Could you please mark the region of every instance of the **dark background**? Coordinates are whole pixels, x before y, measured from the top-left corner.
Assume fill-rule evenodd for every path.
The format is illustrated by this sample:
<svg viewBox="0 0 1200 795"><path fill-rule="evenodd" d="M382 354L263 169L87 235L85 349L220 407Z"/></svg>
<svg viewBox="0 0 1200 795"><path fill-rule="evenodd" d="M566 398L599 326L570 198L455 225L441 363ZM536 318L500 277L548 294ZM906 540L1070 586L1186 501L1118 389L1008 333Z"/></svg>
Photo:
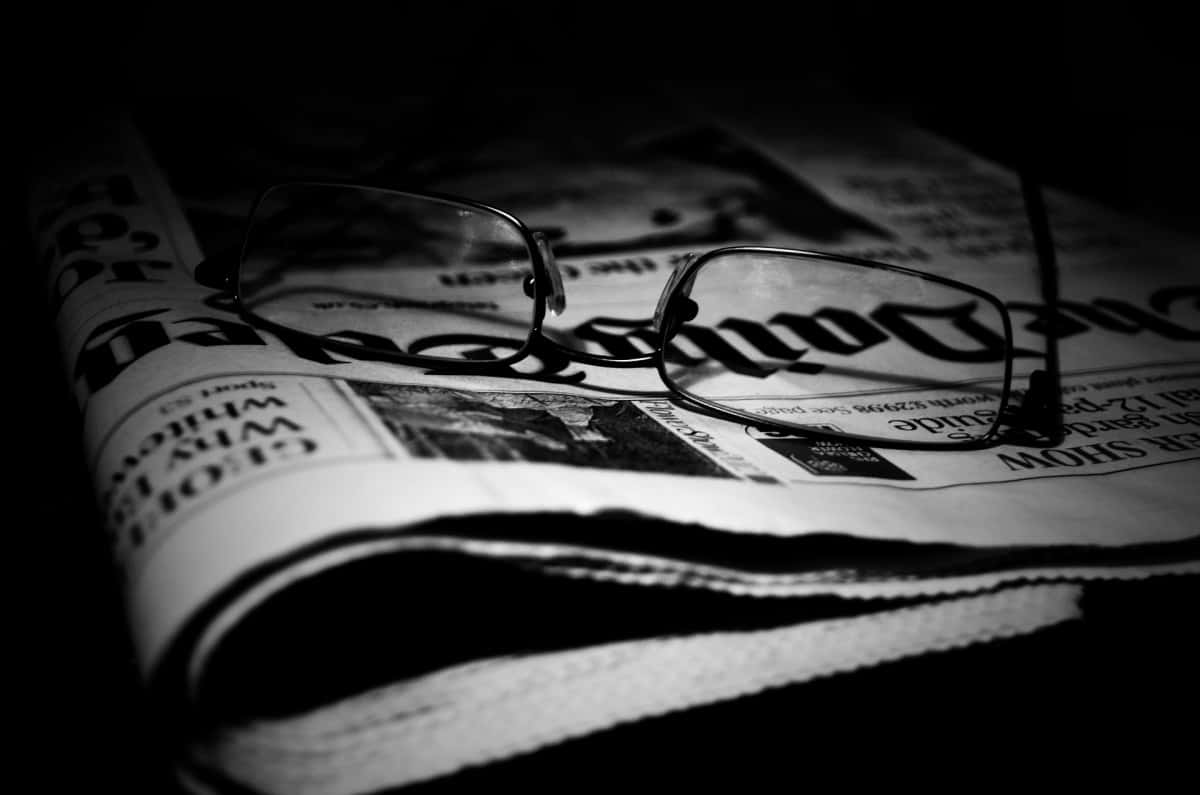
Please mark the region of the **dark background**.
<svg viewBox="0 0 1200 795"><path fill-rule="evenodd" d="M963 4L838 3L836 9L783 11L785 4L743 3L698 5L612 3L539 8L517 4L378 12L338 3L311 10L209 4L58 7L16 11L10 24L10 173L20 174L47 124L64 124L81 108L122 103L151 108L165 97L193 97L197 115L217 111L223 98L331 93L377 100L486 89L489 80L530 81L561 91L586 91L659 78L793 82L821 73L837 79L865 101L885 104L1002 162L1021 154L1035 157L1047 182L1190 231L1199 219L1195 48L1185 14L1131 4L991 4L970 10ZM1195 583L1175 581L1092 587L1086 621L1020 641L941 655L786 691L772 701L720 707L703 717L566 747L530 763L511 763L472 784L528 785L584 770L598 783L655 782L679 787L721 775L917 779L966 774L974 781L1048 765L1056 774L1099 780L1119 771L1154 776L1180 770L1195 696ZM14 758L40 791L159 790L166 786L133 672L78 445L79 427L40 299L43 289L19 210L10 216L15 288L7 294L15 327L8 380L16 482L10 492L11 534L18 542L7 557L16 618L6 647L19 668L9 679L22 706L16 730L29 742ZM19 208L23 185L9 183Z"/></svg>

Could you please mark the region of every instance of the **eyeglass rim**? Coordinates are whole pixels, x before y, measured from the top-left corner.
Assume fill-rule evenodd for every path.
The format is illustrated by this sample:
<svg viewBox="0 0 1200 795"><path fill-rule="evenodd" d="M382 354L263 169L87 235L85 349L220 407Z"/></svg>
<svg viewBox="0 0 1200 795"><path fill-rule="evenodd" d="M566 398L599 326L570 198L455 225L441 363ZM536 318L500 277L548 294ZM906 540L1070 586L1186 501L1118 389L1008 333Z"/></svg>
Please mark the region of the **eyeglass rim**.
<svg viewBox="0 0 1200 795"><path fill-rule="evenodd" d="M1006 307L998 297L983 289L954 279L906 267L830 252L762 246L727 246L707 251L687 261L669 279L661 301L663 308L655 361L661 379L675 395L689 404L728 419L735 418L752 425L777 427L797 432L805 437L902 449L923 450L972 449L992 446L1000 439L1011 399L1013 359L1013 333L1011 319ZM771 254L802 259L831 261L910 276L967 292L989 303L1001 316L1003 331L1003 379L999 404L994 421L986 433L970 439L941 441L910 440L822 430L776 418L769 419L720 404L692 394L677 384L667 371L666 348L674 331L670 320L685 299L684 290L693 276L706 264L716 258L733 254Z"/></svg>
<svg viewBox="0 0 1200 795"><path fill-rule="evenodd" d="M259 191L251 205L232 280L232 290L238 311L274 333L301 337L334 351L365 359L415 365L451 368L457 372L482 373L518 362L530 355L538 341L544 337L541 331L546 311L546 299L553 289L549 268L543 257L535 235L522 220L511 213L479 201L447 193L388 188L362 183L310 180L293 180L271 184ZM534 277L533 313L529 330L523 343L513 354L499 359L477 360L433 356L365 347L334 338L303 331L265 318L248 307L243 295L241 275L255 215L271 192L290 187L314 187L376 192L455 204L500 217L518 231L529 255Z"/></svg>

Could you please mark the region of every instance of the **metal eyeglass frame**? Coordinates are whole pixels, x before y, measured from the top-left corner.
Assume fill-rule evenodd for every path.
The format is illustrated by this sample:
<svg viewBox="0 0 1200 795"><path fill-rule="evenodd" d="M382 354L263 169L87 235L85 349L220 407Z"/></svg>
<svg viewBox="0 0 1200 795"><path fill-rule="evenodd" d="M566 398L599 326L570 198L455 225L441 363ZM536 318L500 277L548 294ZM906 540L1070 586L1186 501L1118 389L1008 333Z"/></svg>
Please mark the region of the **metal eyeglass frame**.
<svg viewBox="0 0 1200 795"><path fill-rule="evenodd" d="M273 184L259 193L247 218L253 219L264 199L274 190L295 185L377 191L414 198L453 203L503 218L519 232L528 252L532 270L522 286L534 303L532 322L524 344L508 357L485 360L452 359L363 346L281 325L256 314L243 302L240 269L249 237L238 250L206 260L196 267L196 278L202 285L233 292L237 310L246 320L273 333L302 338L333 351L361 358L422 366L431 372L486 373L515 363L546 347L577 363L609 367L655 366L672 395L691 409L712 416L812 438L896 449L927 450L957 450L980 449L1004 442L1050 448L1062 440L1061 419L1058 413L1058 379L1057 352L1052 334L1047 334L1046 369L1032 373L1030 389L1019 407L1010 406L1013 359L1012 326L1006 306L997 297L981 289L947 278L891 264L825 252L758 246L727 246L685 258L673 270L657 303L653 323L659 341L652 352L634 357L603 356L564 346L542 332L547 307L556 315L565 310L566 296L552 250L545 238L509 212L473 200L449 194L388 189L362 184L327 182ZM747 413L692 395L674 383L667 371L665 348L681 324L694 317L696 309L689 296L694 275L711 259L733 253L765 253L837 262L911 276L966 292L990 304L1002 317L1004 345L1004 378L996 420L986 434L972 439L945 441L915 441L829 431ZM1056 300L1056 276L1047 218L1038 188L1022 175L1022 189L1041 269L1043 297L1049 302Z"/></svg>

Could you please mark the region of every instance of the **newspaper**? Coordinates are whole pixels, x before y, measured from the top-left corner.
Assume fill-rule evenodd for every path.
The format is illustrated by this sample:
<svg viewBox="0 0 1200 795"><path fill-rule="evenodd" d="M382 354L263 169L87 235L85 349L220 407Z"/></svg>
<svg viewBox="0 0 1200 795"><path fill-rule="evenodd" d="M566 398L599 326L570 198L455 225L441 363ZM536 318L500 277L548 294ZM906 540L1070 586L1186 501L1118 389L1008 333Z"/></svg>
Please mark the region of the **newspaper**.
<svg viewBox="0 0 1200 795"><path fill-rule="evenodd" d="M832 251L948 275L1000 295L1014 317L1018 387L1041 365L1048 329L1059 336L1066 440L1054 449L1001 446L973 452L907 451L822 443L691 412L672 399L653 368L612 369L543 356L516 363L506 375L450 375L352 357L258 328L237 314L229 297L195 282L195 265L237 239L233 221L246 209L246 192L188 189L186 169L161 169L131 121L81 129L77 157L46 172L30 204L71 385L81 407L96 491L123 581L140 662L151 680L177 677L193 695L232 634L277 594L348 562L406 553L466 553L537 568L540 577L614 584L668 585L740 596L914 597L971 592L1031 580L1126 578L1196 571L1200 421L1200 288L1190 267L1198 245L1061 193L1049 194L1063 298L1056 318L1043 307L1024 213L1012 174L928 134L892 125L839 127L836 114L775 118L763 113L660 118L659 105L624 112L580 107L570 133L534 118L514 134L407 163L405 174L427 187L484 200L551 234L569 305L546 331L613 356L646 350L650 314L672 268L685 256L720 246L747 243ZM928 440L985 417L989 407L874 394L806 405L814 426L837 426L840 414L871 414ZM454 296L474 290L479 274L451 268L443 281ZM395 177L358 149L375 170L343 177ZM888 343L900 356L919 354L894 334Z"/></svg>

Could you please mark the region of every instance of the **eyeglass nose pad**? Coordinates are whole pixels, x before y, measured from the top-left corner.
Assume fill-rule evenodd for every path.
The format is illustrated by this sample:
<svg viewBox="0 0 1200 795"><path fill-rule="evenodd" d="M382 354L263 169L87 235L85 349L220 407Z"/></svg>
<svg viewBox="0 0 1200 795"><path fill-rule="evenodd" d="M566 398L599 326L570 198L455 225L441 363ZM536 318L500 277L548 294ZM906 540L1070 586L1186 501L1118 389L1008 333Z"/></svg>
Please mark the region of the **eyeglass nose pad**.
<svg viewBox="0 0 1200 795"><path fill-rule="evenodd" d="M221 290L234 290L239 262L240 251L227 251L202 261L194 269L194 279L203 286Z"/></svg>
<svg viewBox="0 0 1200 795"><path fill-rule="evenodd" d="M566 306L566 298L561 275L551 248L544 235L536 231L533 236L549 276L550 292L546 298L548 310L553 317L561 316Z"/></svg>
<svg viewBox="0 0 1200 795"><path fill-rule="evenodd" d="M696 258L695 254L686 254L675 266L660 296L653 319L653 326L656 332L662 333L665 311L677 283L682 275ZM680 287L679 293L682 298L688 298L694 282L694 277Z"/></svg>

